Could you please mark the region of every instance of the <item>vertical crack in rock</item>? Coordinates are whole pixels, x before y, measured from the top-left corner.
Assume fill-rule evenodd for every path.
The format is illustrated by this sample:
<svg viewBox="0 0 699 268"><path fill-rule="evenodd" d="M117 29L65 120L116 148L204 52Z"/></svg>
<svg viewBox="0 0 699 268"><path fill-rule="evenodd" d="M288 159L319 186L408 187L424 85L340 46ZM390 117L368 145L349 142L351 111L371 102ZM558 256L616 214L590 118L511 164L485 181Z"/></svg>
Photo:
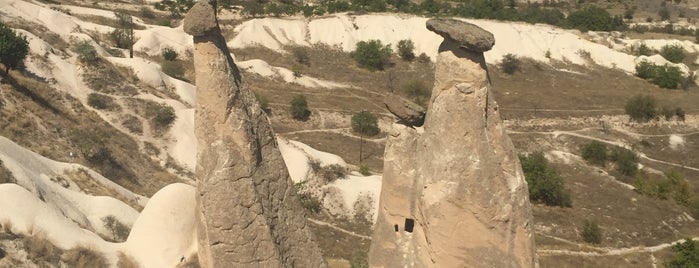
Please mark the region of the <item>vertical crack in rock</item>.
<svg viewBox="0 0 699 268"><path fill-rule="evenodd" d="M196 176L198 182L197 193L197 210L199 258L202 267L327 267L319 248L307 224L303 209L297 197L268 120L252 93L241 80L240 72L233 60L221 34L215 14L216 1L200 0L190 9L184 20L184 30L194 38L194 62L197 85L195 130L198 141Z"/></svg>
<svg viewBox="0 0 699 268"><path fill-rule="evenodd" d="M490 85L483 52L490 50L495 42L492 34L472 24L452 19L432 19L427 21L427 28L443 36L444 40L439 49L435 73L435 85L423 125L419 115L425 112L407 110L408 105L387 103L387 107L401 120L393 126L387 141L379 213L368 258L372 267L533 267L537 265L532 225L532 216L526 183L515 150L503 127L496 104L489 90ZM405 231L405 224L412 226L412 232ZM422 125L422 129L412 127Z"/></svg>

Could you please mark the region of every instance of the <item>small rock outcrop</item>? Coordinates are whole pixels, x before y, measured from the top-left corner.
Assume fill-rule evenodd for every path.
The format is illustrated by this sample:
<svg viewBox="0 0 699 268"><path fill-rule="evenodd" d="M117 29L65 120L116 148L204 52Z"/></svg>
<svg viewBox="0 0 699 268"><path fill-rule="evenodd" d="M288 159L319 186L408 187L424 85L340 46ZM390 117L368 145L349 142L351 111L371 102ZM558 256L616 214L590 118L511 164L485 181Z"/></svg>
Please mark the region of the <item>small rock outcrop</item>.
<svg viewBox="0 0 699 268"><path fill-rule="evenodd" d="M297 197L268 120L251 91L241 82L240 75L221 34L215 15L215 1L199 0L184 18L184 30L194 37L194 62L197 86L195 131L198 141L196 176L198 182L197 193L197 232L199 248L199 260L202 267L326 267L319 248L307 224L303 210Z"/></svg>
<svg viewBox="0 0 699 268"><path fill-rule="evenodd" d="M536 267L536 260L532 217L526 182L513 145L507 136L492 95L483 53L494 45L493 35L474 25L453 19L431 19L426 23L429 29L445 37L439 49L435 72L436 80L423 127L415 129L401 124L393 124L386 147L382 188L377 222L374 229L369 257L370 267Z"/></svg>
<svg viewBox="0 0 699 268"><path fill-rule="evenodd" d="M407 126L415 127L419 127L423 125L425 116L425 109L419 105L403 98L395 94L391 93L386 95L383 100L384 104L389 111L399 119L398 122Z"/></svg>

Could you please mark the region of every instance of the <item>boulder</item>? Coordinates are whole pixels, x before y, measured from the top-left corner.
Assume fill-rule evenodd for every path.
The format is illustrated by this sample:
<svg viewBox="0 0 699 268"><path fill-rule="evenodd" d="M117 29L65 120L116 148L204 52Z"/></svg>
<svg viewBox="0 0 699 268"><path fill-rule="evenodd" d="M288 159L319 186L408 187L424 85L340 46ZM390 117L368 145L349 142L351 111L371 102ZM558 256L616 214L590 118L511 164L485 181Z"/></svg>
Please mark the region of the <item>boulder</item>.
<svg viewBox="0 0 699 268"><path fill-rule="evenodd" d="M485 52L490 50L494 46L495 42L493 34L473 24L459 20L451 19L435 18L427 21L426 26L429 30L435 32L443 37L456 43L463 48L475 52Z"/></svg>

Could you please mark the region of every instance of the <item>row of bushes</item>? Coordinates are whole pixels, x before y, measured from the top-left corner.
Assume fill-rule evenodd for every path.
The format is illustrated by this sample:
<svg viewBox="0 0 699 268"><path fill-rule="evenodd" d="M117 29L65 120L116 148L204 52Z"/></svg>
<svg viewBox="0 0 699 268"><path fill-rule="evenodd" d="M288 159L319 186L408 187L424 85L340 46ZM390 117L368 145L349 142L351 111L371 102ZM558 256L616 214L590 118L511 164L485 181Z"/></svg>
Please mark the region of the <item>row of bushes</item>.
<svg viewBox="0 0 699 268"><path fill-rule="evenodd" d="M652 96L644 95L636 95L627 101L625 107L625 111L632 121L641 122L646 122L657 118L660 114L667 120L674 118L679 121L685 121L685 111L681 108L678 107L674 108L664 107L659 110L656 107L656 101Z"/></svg>
<svg viewBox="0 0 699 268"><path fill-rule="evenodd" d="M593 141L584 145L581 150L582 158L591 164L604 167L609 162L616 166L617 171L624 175L631 176L636 175L638 164L639 159L636 153L625 148L617 147L609 151L605 143L597 141Z"/></svg>

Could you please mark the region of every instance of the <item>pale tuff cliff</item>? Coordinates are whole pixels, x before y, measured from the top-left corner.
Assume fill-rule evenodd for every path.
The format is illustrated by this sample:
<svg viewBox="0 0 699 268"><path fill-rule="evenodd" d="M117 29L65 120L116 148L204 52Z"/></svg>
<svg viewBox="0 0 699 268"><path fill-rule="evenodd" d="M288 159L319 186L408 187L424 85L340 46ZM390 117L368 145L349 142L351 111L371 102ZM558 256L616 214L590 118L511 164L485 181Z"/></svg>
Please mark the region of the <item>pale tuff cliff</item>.
<svg viewBox="0 0 699 268"><path fill-rule="evenodd" d="M241 82L240 75L221 34L215 15L215 1L202 0L196 3L186 16L184 22L184 30L194 36L194 61L197 88L195 129L198 142L196 177L198 181L197 200L199 259L202 267L326 267L320 251L308 226L301 206L275 140L270 124L251 91Z"/></svg>
<svg viewBox="0 0 699 268"><path fill-rule="evenodd" d="M536 261L532 217L526 184L515 150L502 125L497 106L489 90L490 86L483 52L489 50L494 44L493 35L474 25L452 19L432 19L427 22L427 27L446 38L440 46L436 66L436 81L424 122L424 128L414 129L410 126L394 124L390 133L385 154L384 170L378 220L375 226L369 258L371 267L535 267Z"/></svg>

